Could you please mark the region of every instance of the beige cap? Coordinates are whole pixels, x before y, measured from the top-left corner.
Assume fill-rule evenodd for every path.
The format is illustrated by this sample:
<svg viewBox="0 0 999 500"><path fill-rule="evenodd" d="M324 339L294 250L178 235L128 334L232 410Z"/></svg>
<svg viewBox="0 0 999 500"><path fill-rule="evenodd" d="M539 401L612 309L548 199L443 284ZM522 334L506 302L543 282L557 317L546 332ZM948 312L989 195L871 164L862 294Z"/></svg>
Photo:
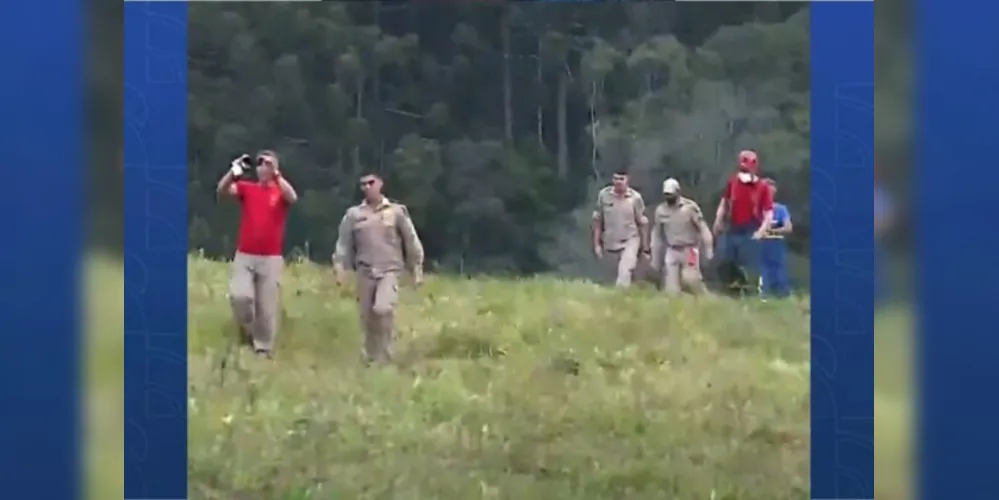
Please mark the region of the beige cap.
<svg viewBox="0 0 999 500"><path fill-rule="evenodd" d="M663 183L663 194L675 194L679 193L680 189L680 184L676 179L672 178L667 178Z"/></svg>

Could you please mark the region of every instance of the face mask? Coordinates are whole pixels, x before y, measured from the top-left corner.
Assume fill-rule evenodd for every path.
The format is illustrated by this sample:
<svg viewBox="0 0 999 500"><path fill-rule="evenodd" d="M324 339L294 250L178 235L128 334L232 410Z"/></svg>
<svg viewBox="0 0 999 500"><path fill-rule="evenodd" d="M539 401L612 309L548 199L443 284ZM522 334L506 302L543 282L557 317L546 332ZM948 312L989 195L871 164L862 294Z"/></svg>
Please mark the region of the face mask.
<svg viewBox="0 0 999 500"><path fill-rule="evenodd" d="M752 173L743 171L739 171L737 175L738 180L743 183L749 183L753 181L755 177Z"/></svg>
<svg viewBox="0 0 999 500"><path fill-rule="evenodd" d="M667 204L671 205L675 205L676 204L678 200L678 196L674 195L668 195L670 196L665 196L665 200Z"/></svg>

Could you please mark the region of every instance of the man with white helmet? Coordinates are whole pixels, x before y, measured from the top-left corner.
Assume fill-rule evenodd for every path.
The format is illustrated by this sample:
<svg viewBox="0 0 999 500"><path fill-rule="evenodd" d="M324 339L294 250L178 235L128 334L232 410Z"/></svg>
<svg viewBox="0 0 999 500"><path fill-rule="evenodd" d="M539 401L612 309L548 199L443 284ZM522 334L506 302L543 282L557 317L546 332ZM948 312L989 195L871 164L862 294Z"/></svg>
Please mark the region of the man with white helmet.
<svg viewBox="0 0 999 500"><path fill-rule="evenodd" d="M706 291L700 268L701 247L703 246L703 255L710 261L713 257L713 247L712 234L697 203L680 195L680 184L676 179L670 178L663 182L664 201L657 206L654 213L651 231L652 267L660 272L664 290L669 294L674 295L680 293L683 289L696 294Z"/></svg>

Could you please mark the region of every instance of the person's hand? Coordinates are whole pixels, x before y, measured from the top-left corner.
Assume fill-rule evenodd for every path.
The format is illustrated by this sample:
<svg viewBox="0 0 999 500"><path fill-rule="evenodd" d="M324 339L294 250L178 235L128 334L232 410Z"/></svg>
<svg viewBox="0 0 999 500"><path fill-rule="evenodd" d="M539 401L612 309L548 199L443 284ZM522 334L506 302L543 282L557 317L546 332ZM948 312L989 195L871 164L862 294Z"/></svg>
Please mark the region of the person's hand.
<svg viewBox="0 0 999 500"><path fill-rule="evenodd" d="M712 261L714 258L714 251L713 247L709 246L705 246L704 251L704 258L708 261Z"/></svg>
<svg viewBox="0 0 999 500"><path fill-rule="evenodd" d="M722 231L723 229L723 225L721 220L719 219L720 220L715 220L714 224L712 226L712 232L715 236L719 235Z"/></svg>
<svg viewBox="0 0 999 500"><path fill-rule="evenodd" d="M424 282L424 275L422 270L415 270L413 273L413 282L414 286L418 288L422 286Z"/></svg>
<svg viewBox="0 0 999 500"><path fill-rule="evenodd" d="M754 232L752 236L753 241L754 240L759 240L763 238L765 234L766 233L762 230L757 230L759 231Z"/></svg>
<svg viewBox="0 0 999 500"><path fill-rule="evenodd" d="M230 171L234 177L238 177L243 174L247 165L251 162L250 155L244 154L232 160L230 167Z"/></svg>
<svg viewBox="0 0 999 500"><path fill-rule="evenodd" d="M602 245L598 244L594 245L593 250L594 256L598 259L602 258L603 254L603 250Z"/></svg>
<svg viewBox="0 0 999 500"><path fill-rule="evenodd" d="M345 283L343 270L334 265L334 270L333 274L334 282L337 288L342 288Z"/></svg>

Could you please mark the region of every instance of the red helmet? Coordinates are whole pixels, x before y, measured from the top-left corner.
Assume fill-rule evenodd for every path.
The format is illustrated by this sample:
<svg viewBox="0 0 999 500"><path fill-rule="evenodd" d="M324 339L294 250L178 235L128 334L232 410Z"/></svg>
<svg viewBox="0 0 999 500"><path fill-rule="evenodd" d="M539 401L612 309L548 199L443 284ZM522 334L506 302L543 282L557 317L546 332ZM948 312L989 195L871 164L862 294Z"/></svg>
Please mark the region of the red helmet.
<svg viewBox="0 0 999 500"><path fill-rule="evenodd" d="M757 172L759 162L757 152L750 150L742 150L738 156L738 162L740 169L752 172Z"/></svg>

